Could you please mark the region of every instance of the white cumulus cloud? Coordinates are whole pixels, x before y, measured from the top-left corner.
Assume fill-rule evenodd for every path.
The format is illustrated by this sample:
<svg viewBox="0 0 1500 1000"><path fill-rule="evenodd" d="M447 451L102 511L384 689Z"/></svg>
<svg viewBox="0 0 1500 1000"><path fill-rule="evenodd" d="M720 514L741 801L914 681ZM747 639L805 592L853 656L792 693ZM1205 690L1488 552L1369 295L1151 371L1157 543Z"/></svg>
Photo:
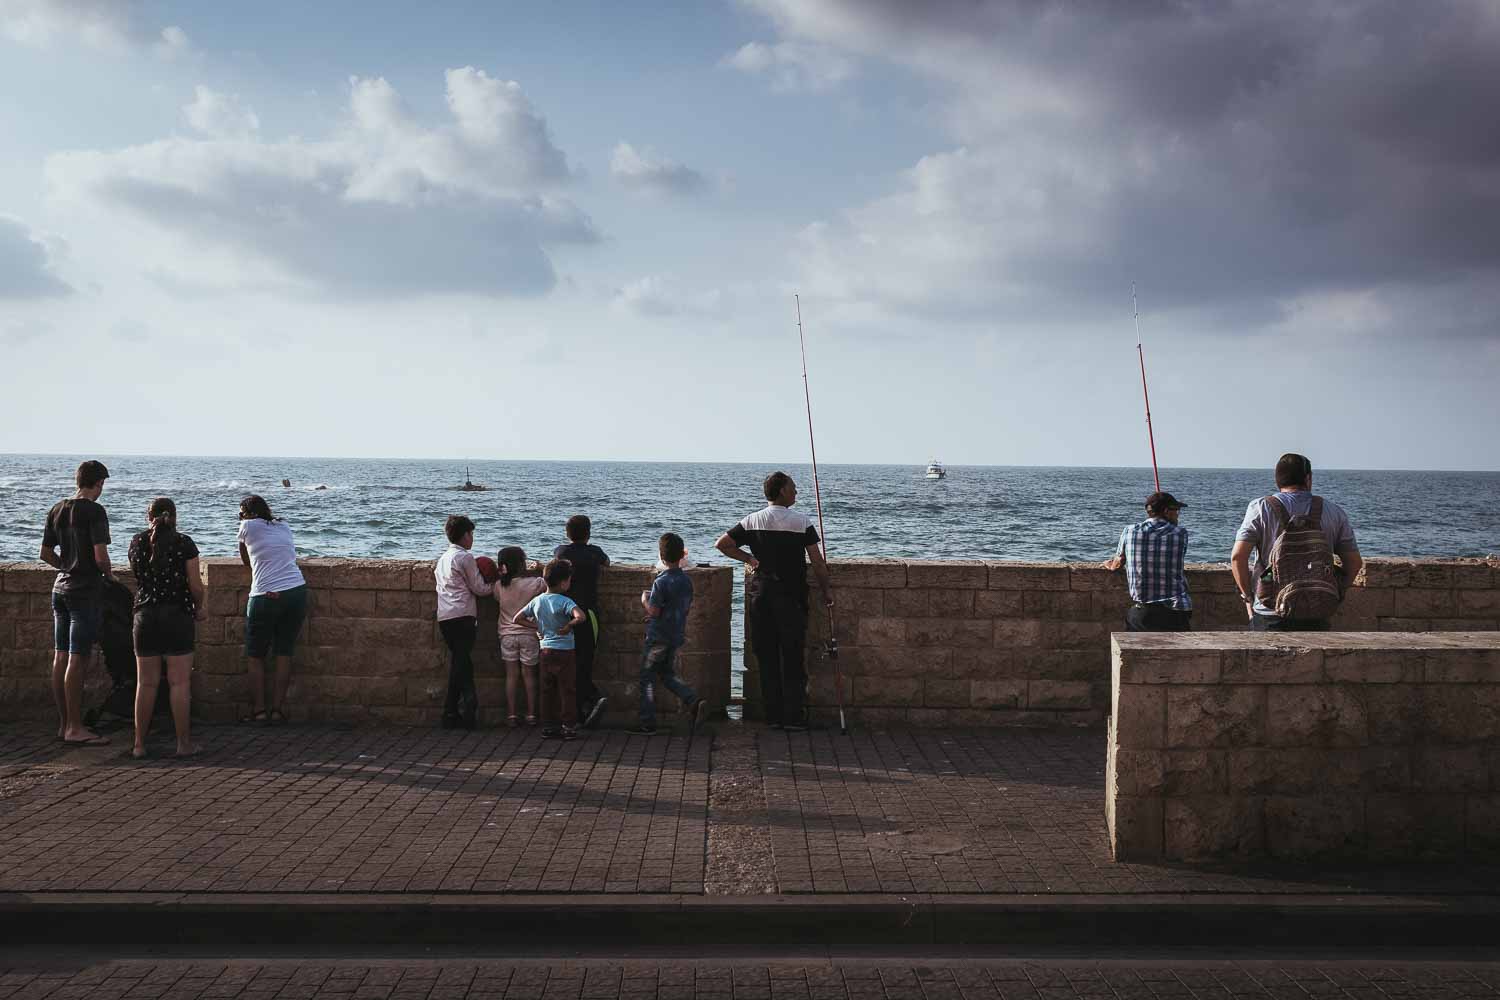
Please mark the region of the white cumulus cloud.
<svg viewBox="0 0 1500 1000"><path fill-rule="evenodd" d="M195 99L183 108L187 121L199 132L216 137L243 137L258 130L260 121L253 110L243 105L238 96L221 93L199 84L195 89Z"/></svg>
<svg viewBox="0 0 1500 1000"><path fill-rule="evenodd" d="M169 284L231 288L282 285L313 292L376 297L418 293L541 294L557 281L548 248L597 241L592 221L557 188L571 177L565 158L518 86L466 67L446 74L450 122L432 125L413 117L394 88L383 78L352 78L347 118L326 137L269 140L256 131L254 113L225 96L201 88L184 111L203 138L174 137L116 150L55 154L47 162L48 191L59 209L104 210L147 225L161 238L141 246L141 267Z"/></svg>
<svg viewBox="0 0 1500 1000"><path fill-rule="evenodd" d="M174 55L189 49L188 36L180 27L173 25L158 28L150 25L144 17L139 0L0 0L0 34L23 44L44 48L64 40L75 40L91 47L108 50L143 49L150 48L164 55Z"/></svg>
<svg viewBox="0 0 1500 1000"><path fill-rule="evenodd" d="M631 190L668 194L694 194L706 187L706 179L702 173L681 163L661 157L649 149L638 150L630 144L622 141L616 145L611 156L611 174L618 183Z"/></svg>

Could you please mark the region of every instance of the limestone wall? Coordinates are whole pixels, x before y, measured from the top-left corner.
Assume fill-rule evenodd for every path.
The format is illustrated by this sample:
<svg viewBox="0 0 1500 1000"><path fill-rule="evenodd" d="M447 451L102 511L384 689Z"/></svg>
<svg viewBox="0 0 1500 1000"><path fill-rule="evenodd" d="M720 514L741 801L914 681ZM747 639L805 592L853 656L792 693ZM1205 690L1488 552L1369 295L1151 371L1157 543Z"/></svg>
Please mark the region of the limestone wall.
<svg viewBox="0 0 1500 1000"><path fill-rule="evenodd" d="M1175 635L1116 634L1113 641L1113 710L1109 736L1106 813L1117 860L1189 860L1220 857L1493 860L1500 857L1500 632L1434 634L1342 633Z"/></svg>
<svg viewBox="0 0 1500 1000"><path fill-rule="evenodd" d="M310 609L295 661L289 713L295 719L427 725L437 722L446 686L447 652L436 626L432 561L309 559L300 563L310 589ZM0 717L51 718L53 713L49 681L52 640L50 590L56 572L40 563L0 563ZM199 624L193 684L194 714L211 721L231 721L247 703L242 646L250 573L237 559L206 559L201 561L207 592L208 620ZM610 712L624 717L635 712L640 655L644 632L638 597L655 573L646 566L614 566L603 572L599 586L603 629L594 675L610 696ZM724 567L689 570L696 590L681 664L683 676L703 695L722 707L729 699L731 571ZM493 724L504 722L503 672L497 657L495 601L485 597L480 603L480 641L474 655L483 719ZM90 672L87 704L94 704L108 684L102 664ZM669 717L678 704L671 696L657 699L660 713Z"/></svg>
<svg viewBox="0 0 1500 1000"><path fill-rule="evenodd" d="M1121 628L1129 602L1123 573L1111 573L1094 564L1043 564L992 562L838 561L831 566L835 597L835 619L849 718L869 723L907 722L925 725L979 725L1102 721L1109 708L1109 634ZM1500 630L1500 564L1478 560L1374 560L1368 562L1334 622L1337 629L1383 631ZM1194 629L1243 629L1246 618L1227 564L1190 566L1187 576L1195 606ZM828 623L816 608L807 636L813 707L818 716L829 719L835 698L833 666L820 658ZM760 716L759 674L752 646L747 642L745 688L748 715Z"/></svg>

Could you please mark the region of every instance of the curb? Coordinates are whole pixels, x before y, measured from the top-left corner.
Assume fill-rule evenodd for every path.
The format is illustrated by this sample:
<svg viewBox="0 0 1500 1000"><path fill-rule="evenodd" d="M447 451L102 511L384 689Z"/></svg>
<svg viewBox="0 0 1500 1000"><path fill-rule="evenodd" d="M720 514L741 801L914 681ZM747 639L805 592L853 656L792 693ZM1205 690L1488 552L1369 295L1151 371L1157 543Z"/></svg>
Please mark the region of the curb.
<svg viewBox="0 0 1500 1000"><path fill-rule="evenodd" d="M126 944L246 945L377 948L383 945L490 948L497 942L556 942L621 947L662 943L709 947L902 945L918 949L969 945L1095 949L1213 946L1228 948L1339 946L1375 949L1494 947L1500 919L1500 896L1195 896L1175 895L1004 897L908 895L720 897L682 896L364 894L0 893L0 937L15 945L68 938Z"/></svg>

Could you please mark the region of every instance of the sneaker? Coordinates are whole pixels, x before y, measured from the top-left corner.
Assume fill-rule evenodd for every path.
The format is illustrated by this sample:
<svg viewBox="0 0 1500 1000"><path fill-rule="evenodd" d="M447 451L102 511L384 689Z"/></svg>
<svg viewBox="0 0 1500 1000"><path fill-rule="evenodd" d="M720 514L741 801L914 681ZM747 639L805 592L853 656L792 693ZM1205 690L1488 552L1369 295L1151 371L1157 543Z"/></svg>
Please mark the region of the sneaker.
<svg viewBox="0 0 1500 1000"><path fill-rule="evenodd" d="M575 727L564 727L561 732L560 737L563 741L571 741L579 739L579 735Z"/></svg>
<svg viewBox="0 0 1500 1000"><path fill-rule="evenodd" d="M653 724L642 724L628 731L632 735L651 736L656 734L658 728Z"/></svg>
<svg viewBox="0 0 1500 1000"><path fill-rule="evenodd" d="M582 724L583 728L590 729L595 728L602 717L604 711L608 704L608 698L601 696L595 701L584 719Z"/></svg>
<svg viewBox="0 0 1500 1000"><path fill-rule="evenodd" d="M551 727L547 727L542 729L541 736L542 739L559 739L563 738L563 734L561 730Z"/></svg>

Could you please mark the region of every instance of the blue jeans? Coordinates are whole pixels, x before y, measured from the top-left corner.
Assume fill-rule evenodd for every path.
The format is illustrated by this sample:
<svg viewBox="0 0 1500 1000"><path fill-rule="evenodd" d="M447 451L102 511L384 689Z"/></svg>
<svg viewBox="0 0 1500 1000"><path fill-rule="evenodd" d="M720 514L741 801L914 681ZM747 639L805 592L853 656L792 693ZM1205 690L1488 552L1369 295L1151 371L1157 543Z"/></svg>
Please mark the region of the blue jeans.
<svg viewBox="0 0 1500 1000"><path fill-rule="evenodd" d="M70 593L52 591L51 602L54 618L54 649L78 655L88 655L92 650L102 623L103 605L99 591L77 591Z"/></svg>
<svg viewBox="0 0 1500 1000"><path fill-rule="evenodd" d="M676 660L680 647L648 640L644 649L639 682L639 713L642 724L652 725L656 722L655 699L655 686L658 681L689 705L696 703L698 697L691 687L677 677L675 670Z"/></svg>

